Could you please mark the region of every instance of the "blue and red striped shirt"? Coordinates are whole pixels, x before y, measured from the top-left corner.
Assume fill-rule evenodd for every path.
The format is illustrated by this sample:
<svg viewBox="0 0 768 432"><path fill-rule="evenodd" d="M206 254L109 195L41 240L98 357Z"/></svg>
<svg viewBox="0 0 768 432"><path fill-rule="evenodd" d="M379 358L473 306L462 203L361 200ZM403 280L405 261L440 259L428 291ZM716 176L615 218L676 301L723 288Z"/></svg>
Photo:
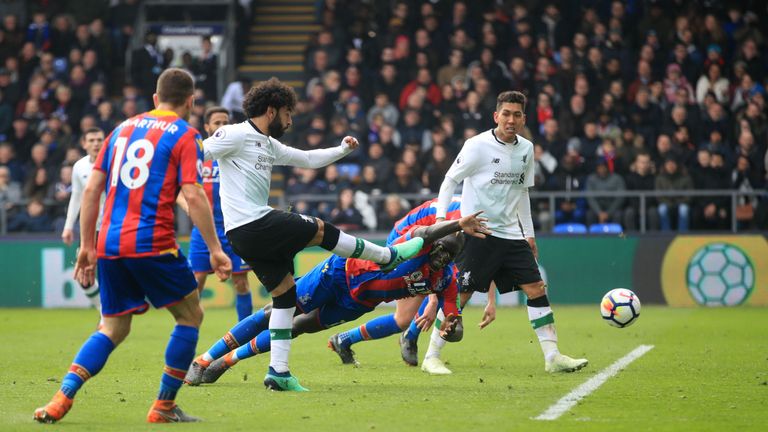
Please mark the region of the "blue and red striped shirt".
<svg viewBox="0 0 768 432"><path fill-rule="evenodd" d="M412 210L399 220L395 224L387 239L387 244L391 244L399 237L406 233L412 226L428 226L434 224L436 220L436 210L437 198L425 202ZM461 203L460 196L453 196L446 213L446 220L456 220L461 218L460 207Z"/></svg>
<svg viewBox="0 0 768 432"><path fill-rule="evenodd" d="M345 266L347 282L351 297L357 302L372 308L380 303L417 295L426 295L435 293L444 298L444 313L458 316L459 312L457 303L458 289L456 282L456 269L452 263L438 271L433 271L429 265L429 256L432 246L428 245L423 247L417 256L402 263L396 269L389 273L382 273L379 265L367 260L348 258ZM413 226L406 234L398 238L394 243L398 243L410 239L413 232L419 226Z"/></svg>
<svg viewBox="0 0 768 432"><path fill-rule="evenodd" d="M220 184L219 167L217 161L213 160L203 161L202 176L203 187L207 196L213 212L213 219L217 232L223 235L224 231L224 221L219 192Z"/></svg>
<svg viewBox="0 0 768 432"><path fill-rule="evenodd" d="M178 250L174 228L174 208L177 195L182 184L193 184L202 185L200 172L202 168L202 140L199 132L172 111L153 110L136 116L121 123L107 138L93 167L106 173L106 198L103 209L103 218L97 243L97 257L102 258L136 257L157 255Z"/></svg>

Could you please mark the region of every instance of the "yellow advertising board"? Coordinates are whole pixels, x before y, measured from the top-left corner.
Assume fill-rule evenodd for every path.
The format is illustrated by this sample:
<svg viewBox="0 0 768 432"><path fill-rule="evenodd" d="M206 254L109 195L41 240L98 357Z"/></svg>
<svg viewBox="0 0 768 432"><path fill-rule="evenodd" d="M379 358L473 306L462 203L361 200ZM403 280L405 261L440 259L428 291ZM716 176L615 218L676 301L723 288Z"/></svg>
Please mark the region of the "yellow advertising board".
<svg viewBox="0 0 768 432"><path fill-rule="evenodd" d="M666 303L672 306L734 306L742 304L768 306L768 241L761 235L733 235L711 236L677 235L670 244L663 259L661 271L661 284Z"/></svg>

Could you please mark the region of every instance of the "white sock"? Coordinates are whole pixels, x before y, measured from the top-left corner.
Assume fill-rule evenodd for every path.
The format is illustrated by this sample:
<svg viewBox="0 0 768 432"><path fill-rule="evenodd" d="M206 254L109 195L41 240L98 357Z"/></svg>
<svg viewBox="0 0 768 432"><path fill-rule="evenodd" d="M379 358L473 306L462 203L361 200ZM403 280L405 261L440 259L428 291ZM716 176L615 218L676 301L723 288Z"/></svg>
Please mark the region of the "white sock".
<svg viewBox="0 0 768 432"><path fill-rule="evenodd" d="M202 354L202 358L203 360L208 362L212 362L214 359L211 354L207 351Z"/></svg>
<svg viewBox="0 0 768 432"><path fill-rule="evenodd" d="M273 308L271 314L269 322L271 355L270 360L270 365L275 372L282 373L289 371L288 363L288 359L291 343L291 331L295 307L280 309Z"/></svg>
<svg viewBox="0 0 768 432"><path fill-rule="evenodd" d="M440 324L445 318L442 309L438 311L435 323L430 338L430 343L427 351L425 355L425 359L435 357L439 358L441 353L442 348L445 346L446 342L443 338L440 337Z"/></svg>
<svg viewBox="0 0 768 432"><path fill-rule="evenodd" d="M542 307L534 307L528 306L528 315L531 323L538 338L546 361L551 361L554 356L559 353L557 345L557 336L554 324L554 320L552 311L550 306Z"/></svg>
<svg viewBox="0 0 768 432"><path fill-rule="evenodd" d="M101 308L100 295L100 291L98 283L94 282L94 284L87 288L82 287L84 293L95 308L97 308L100 312Z"/></svg>
<svg viewBox="0 0 768 432"><path fill-rule="evenodd" d="M379 246L363 239L352 236L341 231L336 246L330 251L335 254L344 257L359 258L381 264L387 264L391 259L391 253L388 247Z"/></svg>

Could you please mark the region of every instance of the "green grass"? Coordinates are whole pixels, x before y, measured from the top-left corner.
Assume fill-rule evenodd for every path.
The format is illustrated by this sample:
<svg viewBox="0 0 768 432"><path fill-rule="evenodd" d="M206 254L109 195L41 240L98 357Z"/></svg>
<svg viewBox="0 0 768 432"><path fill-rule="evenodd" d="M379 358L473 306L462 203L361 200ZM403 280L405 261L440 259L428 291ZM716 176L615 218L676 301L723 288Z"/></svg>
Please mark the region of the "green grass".
<svg viewBox="0 0 768 432"><path fill-rule="evenodd" d="M513 430L561 431L620 430L763 430L768 421L768 310L756 308L688 309L645 307L640 321L628 329L615 329L602 323L596 305L589 307L555 306L561 350L568 355L589 357L590 365L579 373L551 376L544 372L540 349L528 324L525 308L501 309L496 322L481 332L475 326L481 311L473 308L465 312L465 341L445 347L444 356L455 374L445 377L432 377L401 363L396 337L356 345L360 368L344 367L324 345L331 332L303 336L294 342L291 357L292 370L312 392L298 395L266 392L260 384L269 359L264 355L242 362L213 385L182 389L178 403L189 413L202 417L206 423L172 427L187 430L306 430L310 431ZM95 311L3 309L0 314L0 430L42 430L31 419L33 410L50 400L75 353L96 324ZM156 393L162 368L164 348L173 323L165 311L153 311L134 320L133 333L113 354L104 370L84 386L71 413L55 427L64 430L165 430L169 427L145 425L145 414ZM556 421L546 422L531 420L558 399L642 343L656 346ZM209 310L203 327L198 351L207 347L233 324L234 310ZM420 347L423 354L429 339L422 336Z"/></svg>

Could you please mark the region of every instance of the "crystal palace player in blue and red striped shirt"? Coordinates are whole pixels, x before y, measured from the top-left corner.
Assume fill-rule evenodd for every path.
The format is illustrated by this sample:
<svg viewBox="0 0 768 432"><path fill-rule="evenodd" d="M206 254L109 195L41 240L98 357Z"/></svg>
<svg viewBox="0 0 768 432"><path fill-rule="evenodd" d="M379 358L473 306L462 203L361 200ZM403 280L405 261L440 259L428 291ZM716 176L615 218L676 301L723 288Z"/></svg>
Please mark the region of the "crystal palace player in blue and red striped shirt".
<svg viewBox="0 0 768 432"><path fill-rule="evenodd" d="M479 236L491 233L483 226L484 218L477 218L476 214L453 221L447 221L427 227L414 226L406 234L397 239L396 243L407 241L414 237L424 237L424 246L416 256L407 260L388 273L382 271L380 265L370 261L333 255L319 264L297 280L297 314L294 318L292 332L293 338L302 333L313 333L354 320L371 311L381 303L412 296L435 293L444 298L446 312L453 317L443 326L444 336L455 335L460 322L457 305L458 291L451 262L463 245L463 237L453 234L462 229L469 234ZM270 350L270 333L267 326L272 308L266 307L239 323L196 360L184 381L192 385L214 382L221 374L238 361ZM355 361L350 349L339 346L337 338L332 338L328 345L341 355L346 355L351 363ZM375 338L381 330L374 325L357 329L362 338ZM207 366L196 366L202 358Z"/></svg>
<svg viewBox="0 0 768 432"><path fill-rule="evenodd" d="M421 329L428 329L434 320L438 328L442 325L441 321L446 315L444 311L436 322L437 308L442 309L440 299L435 295L427 296L422 295L418 296L403 298L397 301L395 313L385 315L375 318L359 328L375 327L382 330L377 333L377 338L381 338L396 334L406 330L401 337L400 344L415 348ZM437 199L431 199L414 208L396 222L387 239L387 244L391 243L415 226L426 226L433 225L436 221L436 207ZM446 220L456 220L461 217L460 210L461 203L460 196L454 196L448 207ZM350 338L342 337L342 341L358 342L357 337ZM455 265L451 264L454 273L456 273Z"/></svg>
<svg viewBox="0 0 768 432"><path fill-rule="evenodd" d="M95 169L109 175L106 182L106 199L97 247L98 258L137 257L161 255L178 249L174 229L174 206L179 186L185 184L202 185L197 164L202 158L202 141L198 131L172 111L154 110L124 121L111 133L96 159Z"/></svg>
<svg viewBox="0 0 768 432"><path fill-rule="evenodd" d="M211 253L211 264L221 279L229 276L231 265L217 238L210 208L200 182L199 168L202 163L202 143L198 133L186 121L193 104L194 83L190 74L180 69L168 69L159 76L154 101L157 109L126 120L112 132L97 157L92 174L84 191L81 215L81 247L75 269L75 278L83 285L92 285L97 265L104 324L82 345L52 402L34 412L35 421L50 423L60 420L71 408L76 394L83 384L102 369L112 351L129 333L133 314L142 313L148 309L147 299L156 307L167 307L177 321L165 352L165 365L158 397L148 413L147 421L155 423L198 421L181 411L175 403L175 397L194 355L202 314L195 279L176 243L173 210L179 189L185 195L192 221L199 227ZM97 242L94 238L100 196L106 187L102 224Z"/></svg>

